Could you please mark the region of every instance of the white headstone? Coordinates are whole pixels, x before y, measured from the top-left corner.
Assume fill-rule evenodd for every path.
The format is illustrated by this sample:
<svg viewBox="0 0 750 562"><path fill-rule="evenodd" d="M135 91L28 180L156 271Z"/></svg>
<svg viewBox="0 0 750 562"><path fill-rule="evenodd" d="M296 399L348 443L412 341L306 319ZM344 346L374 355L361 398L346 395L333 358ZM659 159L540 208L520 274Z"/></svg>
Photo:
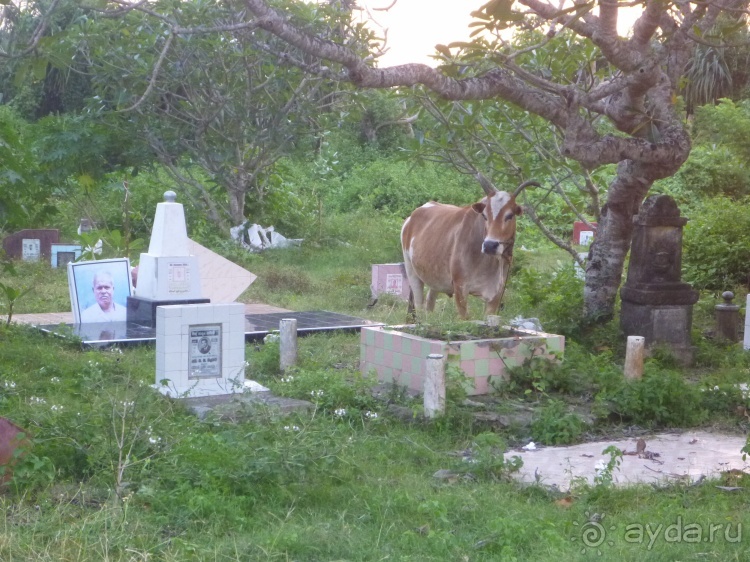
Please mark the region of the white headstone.
<svg viewBox="0 0 750 562"><path fill-rule="evenodd" d="M190 254L183 205L175 202L175 192L168 191L164 193L165 201L157 205L154 223L148 253L141 253L138 274L138 282L135 293L139 297L157 300L185 300L202 298L199 266L197 258Z"/></svg>
<svg viewBox="0 0 750 562"><path fill-rule="evenodd" d="M245 378L245 308L243 303L172 305L157 307L156 334L156 375L155 388L166 395L174 397L195 397L243 393Z"/></svg>

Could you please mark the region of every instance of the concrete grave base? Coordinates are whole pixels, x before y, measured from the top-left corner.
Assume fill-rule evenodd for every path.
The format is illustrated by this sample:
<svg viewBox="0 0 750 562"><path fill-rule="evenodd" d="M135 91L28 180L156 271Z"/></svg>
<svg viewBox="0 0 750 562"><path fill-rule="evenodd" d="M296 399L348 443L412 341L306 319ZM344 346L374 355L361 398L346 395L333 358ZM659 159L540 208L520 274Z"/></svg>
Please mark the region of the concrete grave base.
<svg viewBox="0 0 750 562"><path fill-rule="evenodd" d="M640 483L661 485L677 482L692 483L703 477L714 478L729 470L750 470L750 462L743 461L741 448L746 444L746 436L717 434L699 431L680 433L666 433L641 437L647 443L643 454L623 455L620 467L612 472L613 483L620 486ZM637 438L594 442L565 447L538 447L534 450L513 450L505 454L506 460L518 455L523 461L523 466L516 476L519 481L557 487L562 491L569 490L577 481L594 485L598 467L608 462L611 457L602 453L606 447L615 446L624 452L635 452L637 448Z"/></svg>
<svg viewBox="0 0 750 562"><path fill-rule="evenodd" d="M692 312L693 308L692 304L675 304L655 305L634 303L629 301L623 295L620 315L623 331L629 335L637 335L646 338L647 346L662 344L666 346L680 364L688 366L692 364L694 352L691 342Z"/></svg>

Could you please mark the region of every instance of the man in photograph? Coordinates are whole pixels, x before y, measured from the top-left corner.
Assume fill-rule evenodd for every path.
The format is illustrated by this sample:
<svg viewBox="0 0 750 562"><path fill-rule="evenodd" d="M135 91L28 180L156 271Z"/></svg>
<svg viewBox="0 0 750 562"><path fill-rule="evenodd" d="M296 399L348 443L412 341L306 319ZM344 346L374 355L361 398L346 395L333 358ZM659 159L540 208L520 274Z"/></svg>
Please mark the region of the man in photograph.
<svg viewBox="0 0 750 562"><path fill-rule="evenodd" d="M108 271L104 270L100 270L94 275L92 288L96 302L81 312L80 320L82 323L107 322L122 322L126 321L126 307L114 301L114 283L112 274Z"/></svg>
<svg viewBox="0 0 750 562"><path fill-rule="evenodd" d="M209 338L204 337L200 339L200 344L199 351L201 354L205 354L209 352L211 349L211 344L208 339Z"/></svg>

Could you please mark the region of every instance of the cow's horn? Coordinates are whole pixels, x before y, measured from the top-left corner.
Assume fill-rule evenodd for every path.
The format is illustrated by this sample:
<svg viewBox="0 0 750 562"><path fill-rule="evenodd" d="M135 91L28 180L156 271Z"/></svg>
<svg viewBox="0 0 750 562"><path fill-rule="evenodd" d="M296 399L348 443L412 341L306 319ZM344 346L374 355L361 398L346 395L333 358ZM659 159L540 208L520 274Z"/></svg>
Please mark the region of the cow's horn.
<svg viewBox="0 0 750 562"><path fill-rule="evenodd" d="M481 172L476 172L475 177L480 184L482 188L488 196L492 197L498 190L496 188L489 179L484 176Z"/></svg>
<svg viewBox="0 0 750 562"><path fill-rule="evenodd" d="M520 184L516 189L513 194L513 197L517 197L521 192L525 188L530 186L541 187L541 186L537 181L533 180L529 180Z"/></svg>

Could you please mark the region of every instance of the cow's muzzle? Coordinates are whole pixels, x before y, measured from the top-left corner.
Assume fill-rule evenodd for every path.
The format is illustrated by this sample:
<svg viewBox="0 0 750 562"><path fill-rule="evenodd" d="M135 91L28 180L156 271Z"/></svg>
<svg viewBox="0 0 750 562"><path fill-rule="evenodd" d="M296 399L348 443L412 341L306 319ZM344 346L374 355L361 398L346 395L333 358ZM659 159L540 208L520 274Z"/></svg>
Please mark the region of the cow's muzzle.
<svg viewBox="0 0 750 562"><path fill-rule="evenodd" d="M484 240L482 247L482 253L490 255L496 255L499 253L500 245L500 241L490 240Z"/></svg>
<svg viewBox="0 0 750 562"><path fill-rule="evenodd" d="M509 260L512 257L513 249L513 241L503 243L493 240L484 240L482 246L482 253L489 255L502 256Z"/></svg>

